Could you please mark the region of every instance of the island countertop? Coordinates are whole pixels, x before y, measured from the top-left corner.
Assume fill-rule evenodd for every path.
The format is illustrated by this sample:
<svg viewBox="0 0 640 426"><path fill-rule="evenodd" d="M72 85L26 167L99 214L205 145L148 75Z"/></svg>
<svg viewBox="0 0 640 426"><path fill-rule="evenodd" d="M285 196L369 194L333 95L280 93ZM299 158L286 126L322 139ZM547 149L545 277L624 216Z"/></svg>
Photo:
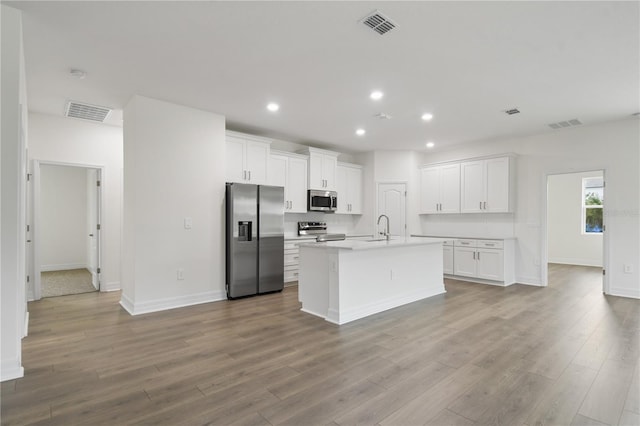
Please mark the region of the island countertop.
<svg viewBox="0 0 640 426"><path fill-rule="evenodd" d="M379 249L396 247L417 246L421 245L442 244L447 240L444 238L417 237L392 237L389 241L384 238L379 238L368 240L345 240L337 241L317 242L301 243L300 247L320 249L364 250Z"/></svg>

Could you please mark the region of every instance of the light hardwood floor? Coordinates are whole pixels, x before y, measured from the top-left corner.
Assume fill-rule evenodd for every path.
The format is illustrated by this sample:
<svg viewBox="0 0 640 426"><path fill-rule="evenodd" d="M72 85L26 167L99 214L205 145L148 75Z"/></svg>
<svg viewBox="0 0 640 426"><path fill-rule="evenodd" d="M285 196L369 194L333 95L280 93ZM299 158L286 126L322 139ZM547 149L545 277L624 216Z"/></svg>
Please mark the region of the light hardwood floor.
<svg viewBox="0 0 640 426"><path fill-rule="evenodd" d="M639 373L640 301L602 295L600 269L550 265L550 286L545 288L517 285L506 288L446 280L447 293L338 327L299 311L296 287L286 288L282 293L233 301L225 301L133 317L118 307L119 293L91 293L30 302L30 334L23 342L24 378L1 384L2 425L22 424L97 425L147 424L152 425L202 424L293 425L542 425L595 425L640 424L640 392Z"/></svg>

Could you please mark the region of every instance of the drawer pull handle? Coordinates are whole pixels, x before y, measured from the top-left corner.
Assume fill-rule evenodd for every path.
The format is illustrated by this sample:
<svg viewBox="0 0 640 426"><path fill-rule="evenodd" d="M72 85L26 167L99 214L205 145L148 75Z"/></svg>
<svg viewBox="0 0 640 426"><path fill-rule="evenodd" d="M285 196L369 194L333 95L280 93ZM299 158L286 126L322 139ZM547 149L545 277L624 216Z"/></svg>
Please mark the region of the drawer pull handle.
<svg viewBox="0 0 640 426"><path fill-rule="evenodd" d="M300 257L298 256L294 256L293 259L297 259Z"/></svg>

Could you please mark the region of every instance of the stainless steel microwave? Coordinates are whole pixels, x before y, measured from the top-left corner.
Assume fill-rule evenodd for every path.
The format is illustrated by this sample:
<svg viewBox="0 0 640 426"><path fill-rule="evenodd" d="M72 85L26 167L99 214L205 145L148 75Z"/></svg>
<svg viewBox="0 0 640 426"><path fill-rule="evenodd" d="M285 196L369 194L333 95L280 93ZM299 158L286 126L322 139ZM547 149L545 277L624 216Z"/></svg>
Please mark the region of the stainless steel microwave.
<svg viewBox="0 0 640 426"><path fill-rule="evenodd" d="M308 204L307 202L308 211L313 211L334 212L337 208L337 192L333 191L315 190L308 190Z"/></svg>

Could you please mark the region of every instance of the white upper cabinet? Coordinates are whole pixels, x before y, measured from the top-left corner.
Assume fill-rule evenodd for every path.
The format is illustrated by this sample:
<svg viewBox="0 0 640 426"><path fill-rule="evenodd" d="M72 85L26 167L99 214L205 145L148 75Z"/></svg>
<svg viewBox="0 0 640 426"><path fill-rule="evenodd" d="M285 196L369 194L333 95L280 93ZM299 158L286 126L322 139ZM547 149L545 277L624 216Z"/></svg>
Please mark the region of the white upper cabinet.
<svg viewBox="0 0 640 426"><path fill-rule="evenodd" d="M270 151L270 142L266 140L262 140L253 136L232 132L227 132L226 139L226 181L233 182L259 184L266 184L268 175L268 167Z"/></svg>
<svg viewBox="0 0 640 426"><path fill-rule="evenodd" d="M285 213L307 213L307 157L300 155L277 151L273 151L269 163L269 185L282 186L285 188L284 194L285 198Z"/></svg>
<svg viewBox="0 0 640 426"><path fill-rule="evenodd" d="M337 183L337 158L340 153L314 148L309 148L304 151L304 153L309 155L309 168L308 173L309 179L308 183L309 189L337 191L336 181Z"/></svg>
<svg viewBox="0 0 640 426"><path fill-rule="evenodd" d="M460 163L451 164L427 167L421 169L421 208L420 213L427 214L460 213Z"/></svg>
<svg viewBox="0 0 640 426"><path fill-rule="evenodd" d="M337 190L337 208L336 213L349 214L362 214L362 166L353 164L342 163L338 163L337 168L337 180L336 184Z"/></svg>
<svg viewBox="0 0 640 426"><path fill-rule="evenodd" d="M461 163L461 213L487 213L512 212L513 199L511 195L513 190L512 175L512 165L513 159L509 157L501 157L465 162Z"/></svg>

